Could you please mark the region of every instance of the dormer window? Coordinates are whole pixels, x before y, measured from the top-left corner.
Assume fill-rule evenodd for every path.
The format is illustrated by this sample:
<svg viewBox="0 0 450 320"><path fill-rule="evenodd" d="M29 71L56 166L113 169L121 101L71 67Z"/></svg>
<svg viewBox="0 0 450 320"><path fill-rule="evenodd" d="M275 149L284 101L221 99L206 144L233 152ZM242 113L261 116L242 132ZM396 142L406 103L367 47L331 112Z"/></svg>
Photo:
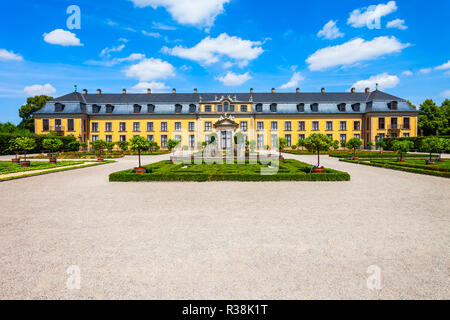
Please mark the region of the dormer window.
<svg viewBox="0 0 450 320"><path fill-rule="evenodd" d="M276 103L272 103L270 106L270 111L273 112L277 112L277 104Z"/></svg>
<svg viewBox="0 0 450 320"><path fill-rule="evenodd" d="M314 112L318 112L319 110L318 111L319 107L319 104L318 103L314 103L310 105L311 111Z"/></svg>
<svg viewBox="0 0 450 320"><path fill-rule="evenodd" d="M99 113L101 108L101 106L96 104L95 103L92 107L92 112L95 113Z"/></svg>
<svg viewBox="0 0 450 320"><path fill-rule="evenodd" d="M341 112L345 112L346 110L346 105L345 103L341 103L337 105L339 111Z"/></svg>
<svg viewBox="0 0 450 320"><path fill-rule="evenodd" d="M224 112L228 112L229 110L229 103L228 102L224 102L223 104L223 108Z"/></svg>
<svg viewBox="0 0 450 320"><path fill-rule="evenodd" d="M149 113L153 113L155 110L155 105L151 104L148 104L147 107L148 108L147 111Z"/></svg>
<svg viewBox="0 0 450 320"><path fill-rule="evenodd" d="M137 104L134 104L133 108L133 112L136 113L140 113L142 108L142 106Z"/></svg>
<svg viewBox="0 0 450 320"><path fill-rule="evenodd" d="M62 112L64 110L65 106L64 104L59 103L55 103L55 112Z"/></svg>
<svg viewBox="0 0 450 320"><path fill-rule="evenodd" d="M391 110L397 110L398 108L398 103L397 101L393 101L389 103L388 104L388 108Z"/></svg>
<svg viewBox="0 0 450 320"><path fill-rule="evenodd" d="M256 112L262 112L263 110L263 105L260 103L256 105Z"/></svg>
<svg viewBox="0 0 450 320"><path fill-rule="evenodd" d="M106 113L113 113L114 109L114 106L110 104L107 104L106 107Z"/></svg>
<svg viewBox="0 0 450 320"><path fill-rule="evenodd" d="M182 105L178 104L176 104L175 107L175 113L181 113L182 111Z"/></svg>
<svg viewBox="0 0 450 320"><path fill-rule="evenodd" d="M301 103L297 105L297 111L300 112L304 112L305 110L305 104L303 103Z"/></svg>
<svg viewBox="0 0 450 320"><path fill-rule="evenodd" d="M352 104L352 110L355 112L359 112L360 110L360 103L354 103L356 104Z"/></svg>
<svg viewBox="0 0 450 320"><path fill-rule="evenodd" d="M373 104L373 103L374 102L370 101L366 103L366 107L368 108L372 108Z"/></svg>
<svg viewBox="0 0 450 320"><path fill-rule="evenodd" d="M190 104L189 107L189 112L191 113L195 113L196 111L196 105L194 104Z"/></svg>

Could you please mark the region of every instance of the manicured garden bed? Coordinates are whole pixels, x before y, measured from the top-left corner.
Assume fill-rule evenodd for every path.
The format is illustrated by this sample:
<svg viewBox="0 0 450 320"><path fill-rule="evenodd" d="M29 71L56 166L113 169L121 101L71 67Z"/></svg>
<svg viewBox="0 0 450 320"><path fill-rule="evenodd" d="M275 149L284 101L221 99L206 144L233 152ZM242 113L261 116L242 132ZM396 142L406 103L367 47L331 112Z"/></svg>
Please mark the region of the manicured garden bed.
<svg viewBox="0 0 450 320"><path fill-rule="evenodd" d="M356 154L359 158L367 158L365 159L373 158L398 158L400 155L396 152L387 151L380 153L382 152L376 151L357 151ZM329 156L331 157L342 158L346 158L348 159L353 157L353 152L349 151L333 151L335 152L330 152ZM405 158L428 158L429 156L430 155L425 153L421 154L414 154L410 153L408 154L403 154L404 159ZM436 157L439 155L435 155L432 157Z"/></svg>
<svg viewBox="0 0 450 320"><path fill-rule="evenodd" d="M30 166L28 167L21 167L20 163L18 164L13 163L10 161L0 161L0 175L14 173L19 172L23 172L37 170L43 170L63 167L77 165L85 163L85 161L61 161L54 164L50 163L46 161L31 161Z"/></svg>
<svg viewBox="0 0 450 320"><path fill-rule="evenodd" d="M379 167L408 172L450 178L450 160L445 160L445 162L437 162L436 165L425 165L425 159L408 159L404 162L399 162L387 159L362 159L358 161L351 160L343 158L339 160L341 161L372 166Z"/></svg>
<svg viewBox="0 0 450 320"><path fill-rule="evenodd" d="M175 164L170 161L163 161L145 166L148 172L143 174L135 173L131 169L113 173L108 177L110 181L128 182L129 181L195 181L199 182L212 181L349 181L351 176L347 173L330 169L325 169L325 173L310 173L313 166L293 159L289 159L279 162L279 168L277 173L269 175L260 174L262 168L269 170L268 165L258 164L201 164Z"/></svg>

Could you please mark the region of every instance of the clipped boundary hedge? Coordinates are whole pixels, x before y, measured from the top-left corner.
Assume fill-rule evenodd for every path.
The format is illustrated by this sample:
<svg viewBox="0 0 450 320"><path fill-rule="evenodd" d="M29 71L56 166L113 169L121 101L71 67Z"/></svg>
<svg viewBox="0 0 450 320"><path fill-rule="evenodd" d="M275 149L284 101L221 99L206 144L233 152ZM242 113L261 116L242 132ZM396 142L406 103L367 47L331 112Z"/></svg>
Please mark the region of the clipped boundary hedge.
<svg viewBox="0 0 450 320"><path fill-rule="evenodd" d="M416 137L395 137L397 138L392 137L388 137L384 138L385 143L386 141L386 146L385 150L392 150L392 143L395 141L411 141L414 143L414 147L411 149L422 151L421 149L422 145L422 141L426 138L430 137L428 136L420 136ZM438 136L438 138L449 139L450 139L450 136ZM449 151L450 151L450 150L446 150Z"/></svg>
<svg viewBox="0 0 450 320"><path fill-rule="evenodd" d="M422 174L429 175L446 178L450 178L450 172L434 170L428 170L417 168L398 165L394 165L389 163L369 162L365 161L357 161L346 159L340 159L340 161L345 162L352 163L377 167L390 169L412 173Z"/></svg>
<svg viewBox="0 0 450 320"><path fill-rule="evenodd" d="M0 155L8 155L14 153L8 150L10 140L20 137L28 137L34 139L36 142L36 148L27 153L39 153L46 150L42 145L43 140L47 138L58 139L62 141L64 150L68 150L69 148L68 146L70 142L76 141L76 138L72 136L57 136L41 135L33 134L23 135L11 133L0 133Z"/></svg>
<svg viewBox="0 0 450 320"><path fill-rule="evenodd" d="M374 151L371 152L357 153L357 156L361 158L372 159L372 158L377 159L388 158L386 159L393 158L398 158L399 154L398 153L388 152L389 153L383 152L382 154L378 152ZM348 153L336 152L334 153L330 153L329 155L330 157L341 158L349 158L353 157L353 153ZM404 154L403 157L406 158L429 158L429 154L423 153L422 154L418 153L419 154ZM435 154L431 155L434 157L438 157L440 155Z"/></svg>

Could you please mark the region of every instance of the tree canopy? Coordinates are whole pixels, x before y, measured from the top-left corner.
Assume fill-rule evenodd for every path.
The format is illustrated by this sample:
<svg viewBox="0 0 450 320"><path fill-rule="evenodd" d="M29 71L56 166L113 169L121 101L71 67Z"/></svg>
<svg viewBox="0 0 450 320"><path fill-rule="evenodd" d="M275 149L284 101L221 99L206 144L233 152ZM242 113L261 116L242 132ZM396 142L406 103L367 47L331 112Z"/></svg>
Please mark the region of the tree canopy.
<svg viewBox="0 0 450 320"><path fill-rule="evenodd" d="M424 136L436 135L437 130L440 135L445 135L450 134L450 100L448 99L445 100L440 107L436 105L434 101L430 99L426 99L424 103L420 105L419 116L418 115L419 135L423 131Z"/></svg>
<svg viewBox="0 0 450 320"><path fill-rule="evenodd" d="M41 96L36 96L27 98L27 103L21 106L19 110L19 116L22 118L22 122L17 126L22 129L26 129L34 133L34 118L33 113L39 110L44 106L47 101L53 100L53 97L48 96L44 95L39 95Z"/></svg>

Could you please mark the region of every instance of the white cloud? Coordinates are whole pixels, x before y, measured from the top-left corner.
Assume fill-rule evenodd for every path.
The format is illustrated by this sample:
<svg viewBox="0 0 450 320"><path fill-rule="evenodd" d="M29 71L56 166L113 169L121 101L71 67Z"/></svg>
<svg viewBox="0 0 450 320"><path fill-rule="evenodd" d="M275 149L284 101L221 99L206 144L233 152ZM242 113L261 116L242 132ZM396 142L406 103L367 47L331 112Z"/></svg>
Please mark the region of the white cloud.
<svg viewBox="0 0 450 320"><path fill-rule="evenodd" d="M113 52L118 52L122 51L125 47L125 44L120 45L115 47L109 48L108 47L103 49L100 54L101 57L106 57L110 56L110 53Z"/></svg>
<svg viewBox="0 0 450 320"><path fill-rule="evenodd" d="M144 30L142 30L142 34L150 37L156 38L160 38L161 36L161 34L157 32L148 32Z"/></svg>
<svg viewBox="0 0 450 320"><path fill-rule="evenodd" d="M247 72L243 74L236 74L232 72L228 72L225 76L220 77L216 77L215 79L221 82L226 86L237 86L241 85L251 79L252 79L248 72Z"/></svg>
<svg viewBox="0 0 450 320"><path fill-rule="evenodd" d="M318 32L317 36L320 37L324 37L322 38L333 40L344 36L344 34L340 32L339 28L336 25L337 21L330 20L323 28L323 29Z"/></svg>
<svg viewBox="0 0 450 320"><path fill-rule="evenodd" d="M410 45L401 43L397 38L384 36L375 38L371 41L367 41L361 38L357 38L341 45L327 47L317 51L309 57L306 61L309 65L309 69L315 71L337 66L348 66L363 61L375 59L387 54L399 52Z"/></svg>
<svg viewBox="0 0 450 320"><path fill-rule="evenodd" d="M419 72L423 74L428 74L432 72L432 68L422 68L424 69L420 69Z"/></svg>
<svg viewBox="0 0 450 320"><path fill-rule="evenodd" d="M229 0L131 0L136 6L141 8L150 6L155 9L158 7L164 7L178 23L186 25L191 25L203 27L211 27L214 23L216 17L224 11L223 5L231 1Z"/></svg>
<svg viewBox="0 0 450 320"><path fill-rule="evenodd" d="M84 45L80 43L80 39L77 38L75 34L69 31L66 31L62 29L57 29L55 30L54 30L49 33L44 33L43 35L44 37L44 41L48 43L53 44L64 46L82 46Z"/></svg>
<svg viewBox="0 0 450 320"><path fill-rule="evenodd" d="M450 69L450 59L449 61L439 66L435 67L436 70L445 70Z"/></svg>
<svg viewBox="0 0 450 320"><path fill-rule="evenodd" d="M347 24L357 28L364 27L370 24L374 21L380 19L385 16L397 10L396 1L390 1L386 4L380 4L376 6L372 6L368 8L358 9L354 10L350 15L348 19Z"/></svg>
<svg viewBox="0 0 450 320"><path fill-rule="evenodd" d="M11 51L7 51L6 49L0 49L0 61L23 61L23 57L21 55L15 54L15 53Z"/></svg>
<svg viewBox="0 0 450 320"><path fill-rule="evenodd" d="M175 76L175 68L169 63L160 59L150 58L142 61L130 67L124 71L127 77L136 78L141 82L157 80L158 79L164 79Z"/></svg>
<svg viewBox="0 0 450 320"><path fill-rule="evenodd" d="M134 92L145 93L147 92L147 89L151 89L153 93L154 92L167 92L168 88L164 83L155 81L150 81L152 82L141 82L131 88Z"/></svg>
<svg viewBox="0 0 450 320"><path fill-rule="evenodd" d="M128 39L124 38L119 38L118 41L121 42L128 43Z"/></svg>
<svg viewBox="0 0 450 320"><path fill-rule="evenodd" d="M442 98L443 97L446 98L450 98L450 90L447 90L445 91L440 94Z"/></svg>
<svg viewBox="0 0 450 320"><path fill-rule="evenodd" d="M376 89L376 84L380 85L379 86L379 89L383 90L391 88L397 86L400 81L400 80L397 76L391 75L387 73L383 73L375 76L373 76L366 80L361 80L354 83L352 87L357 88L355 89L361 91L366 88L370 88L372 91Z"/></svg>
<svg viewBox="0 0 450 320"><path fill-rule="evenodd" d="M408 28L405 24L405 20L400 19L396 19L387 23L387 28L396 28L402 30L406 30Z"/></svg>
<svg viewBox="0 0 450 320"><path fill-rule="evenodd" d="M408 76L412 76L413 74L414 73L409 70L405 70L407 71L402 72L402 75Z"/></svg>
<svg viewBox="0 0 450 320"><path fill-rule="evenodd" d="M147 57L143 54L137 53L133 53L128 56L129 57L120 58L116 58L109 60L98 61L96 60L90 60L86 62L85 63L89 65L110 66L116 65L120 63L144 60Z"/></svg>
<svg viewBox="0 0 450 320"><path fill-rule="evenodd" d="M56 91L56 90L52 85L48 84L43 85L35 84L36 85L27 86L24 88L24 92L29 96L46 95L51 95L57 92Z"/></svg>
<svg viewBox="0 0 450 320"><path fill-rule="evenodd" d="M300 72L295 72L291 78L290 81L280 86L280 89L289 89L296 88L300 85L298 84L305 79L304 76L302 76Z"/></svg>
<svg viewBox="0 0 450 320"><path fill-rule="evenodd" d="M162 52L175 56L195 61L203 65L208 65L219 62L222 57L226 57L233 60L241 67L245 67L249 61L256 59L257 57L265 51L261 47L261 42L257 41L244 40L235 36L230 37L227 33L222 33L216 38L207 37L192 48L186 48L181 46L177 46L171 49L167 47L162 47Z"/></svg>
<svg viewBox="0 0 450 320"><path fill-rule="evenodd" d="M152 28L154 29L161 30L171 31L172 30L176 30L176 27L170 26L157 22L153 22L152 24Z"/></svg>

